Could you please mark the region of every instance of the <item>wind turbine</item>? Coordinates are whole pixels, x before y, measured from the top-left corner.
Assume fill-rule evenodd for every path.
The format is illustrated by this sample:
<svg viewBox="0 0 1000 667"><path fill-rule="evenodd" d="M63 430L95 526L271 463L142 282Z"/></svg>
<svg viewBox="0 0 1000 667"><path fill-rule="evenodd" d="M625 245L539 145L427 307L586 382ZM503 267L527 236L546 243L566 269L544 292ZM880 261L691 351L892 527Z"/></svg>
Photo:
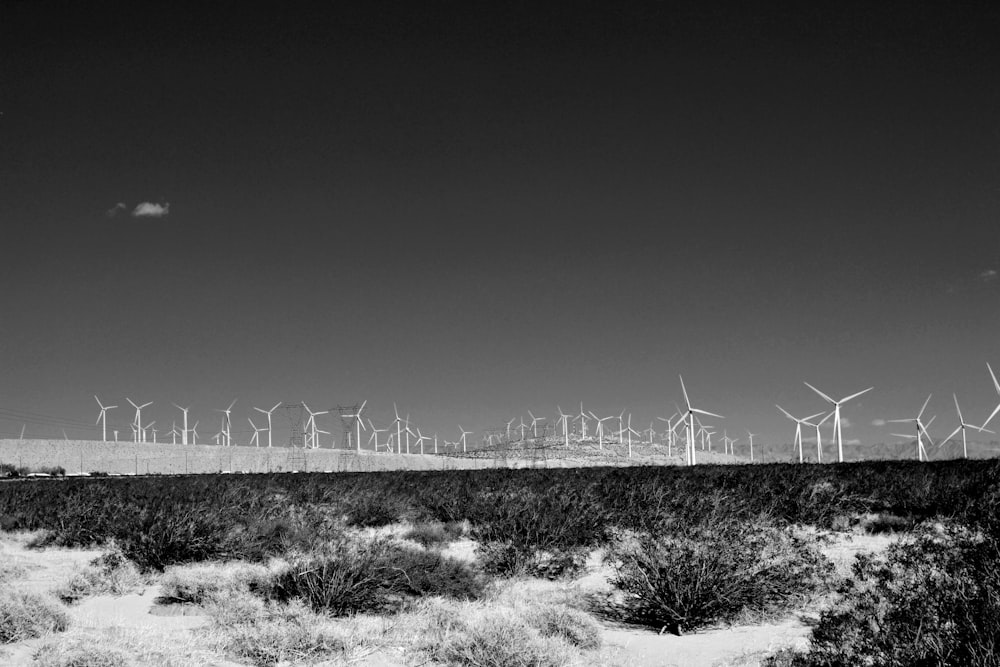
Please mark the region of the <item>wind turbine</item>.
<svg viewBox="0 0 1000 667"><path fill-rule="evenodd" d="M193 439L193 444L197 446L197 440L198 434L197 430L198 424L201 422L197 421L196 421L191 431Z"/></svg>
<svg viewBox="0 0 1000 667"><path fill-rule="evenodd" d="M398 409L395 402L393 404L395 417L394 424L397 430L396 439L395 444L396 442L397 453L401 453L402 439L402 419L398 413Z"/></svg>
<svg viewBox="0 0 1000 667"><path fill-rule="evenodd" d="M329 413L329 410L314 412L303 402L303 407L309 415L309 417L304 428L309 431L308 440L312 448L317 448L317 432L318 428L314 417Z"/></svg>
<svg viewBox="0 0 1000 667"><path fill-rule="evenodd" d="M801 431L802 424L813 425L808 423L808 421L823 414L822 412L800 419L793 416L785 410L779 405L775 406L787 417L796 423L796 428L794 445L798 450L800 463L804 463L803 447Z"/></svg>
<svg viewBox="0 0 1000 667"><path fill-rule="evenodd" d="M423 455L424 453L423 441L429 440L429 437L423 436L418 426L417 431L417 440L416 444L420 447L420 454Z"/></svg>
<svg viewBox="0 0 1000 667"><path fill-rule="evenodd" d="M750 462L754 462L753 447L753 438L756 436L747 429L747 433L749 437L750 457Z"/></svg>
<svg viewBox="0 0 1000 667"><path fill-rule="evenodd" d="M681 416L679 408L670 418L657 417L657 419L667 424L667 432L668 456L672 455L672 449L675 444L676 431L675 430L676 426L673 422L674 418Z"/></svg>
<svg viewBox="0 0 1000 667"><path fill-rule="evenodd" d="M688 424L687 461L688 465L695 465L696 461L694 442L694 424L695 414L699 414L718 418L722 419L723 417L719 415L692 407L683 380L682 376L679 376L687 408L686 416Z"/></svg>
<svg viewBox="0 0 1000 667"><path fill-rule="evenodd" d="M153 436L153 444L157 444L157 430L155 427L155 420L147 425L147 429L152 432Z"/></svg>
<svg viewBox="0 0 1000 667"><path fill-rule="evenodd" d="M473 433L470 431L465 431L459 424L459 428L461 433L461 440L464 454L467 450L466 443L466 436ZM523 419L522 422L523 425Z"/></svg>
<svg viewBox="0 0 1000 667"><path fill-rule="evenodd" d="M531 418L530 428L531 427L533 432L533 436L536 440L538 437L537 428L537 424L541 418L536 417L529 409L528 411L529 415Z"/></svg>
<svg viewBox="0 0 1000 667"><path fill-rule="evenodd" d="M127 397L127 401L136 409L135 420L136 429L135 442L139 443L139 433L142 429L141 418L141 410L146 407L152 404L152 402L148 402L140 406L133 402Z"/></svg>
<svg viewBox="0 0 1000 667"><path fill-rule="evenodd" d="M374 425L369 418L369 423L371 435L367 444L371 445L374 439L374 451L378 451L379 444L378 441L378 434L384 432L389 432L389 427L382 429L377 429Z"/></svg>
<svg viewBox="0 0 1000 667"><path fill-rule="evenodd" d="M614 418L614 416L611 416L603 418L599 418L595 413L591 412L590 415L597 423L596 430L598 439L599 449L603 449L603 437L604 431L603 422Z"/></svg>
<svg viewBox="0 0 1000 667"><path fill-rule="evenodd" d="M356 447L357 451L361 452L361 443L360 445L361 430L365 428L361 416L361 414L367 403L365 399L362 404L358 409L357 413L344 415L344 417L352 418L356 418Z"/></svg>
<svg viewBox="0 0 1000 667"><path fill-rule="evenodd" d="M214 410L223 414L224 414L223 426L221 430L226 446L232 446L231 431L231 416L230 414L233 407L237 401L235 398L227 409L221 410Z"/></svg>
<svg viewBox="0 0 1000 667"><path fill-rule="evenodd" d="M172 428L169 434L172 439L171 445L176 445L176 439L179 434L176 427L176 423L175 420L172 424Z"/></svg>
<svg viewBox="0 0 1000 667"><path fill-rule="evenodd" d="M966 434L966 428L972 428L982 432L993 433L995 432L974 425L965 423L957 400L957 396L954 393L953 396L959 420L959 426L946 438L940 443L942 445L956 435L960 431L962 432L963 450L963 457L967 459L968 457Z"/></svg>
<svg viewBox="0 0 1000 667"><path fill-rule="evenodd" d="M254 407L255 410L267 416L268 424L267 430L268 434L268 447L272 448L272 414L281 404L281 402L277 402L270 410L264 410L260 408ZM186 424L186 411L185 413L185 426Z"/></svg>
<svg viewBox="0 0 1000 667"><path fill-rule="evenodd" d="M523 415L520 418L520 423L519 428L521 432L520 439L522 443L525 439L525 430L527 427L523 419Z"/></svg>
<svg viewBox="0 0 1000 667"><path fill-rule="evenodd" d="M996 391L999 397L1000 395L1000 384L989 363L986 363L991 376ZM1000 410L1000 403L994 410L982 425L984 429Z"/></svg>
<svg viewBox="0 0 1000 667"><path fill-rule="evenodd" d="M923 462L927 455L923 443L923 436L927 435L929 441L934 444L926 430L933 421L934 417L924 426L922 419L923 414L929 402L931 395L929 395L922 407L916 418L891 420L887 420L892 423L915 423L917 430L917 435L916 433L918 460ZM913 436L905 434L892 433L893 436L908 438Z"/></svg>
<svg viewBox="0 0 1000 667"><path fill-rule="evenodd" d="M650 422L650 427L643 432L647 433L649 437L649 443L647 444L653 445L654 443L655 430L654 427L654 422Z"/></svg>
<svg viewBox="0 0 1000 667"><path fill-rule="evenodd" d="M182 407L174 403L173 405L183 413L183 428L181 432L182 442L183 446L188 444L188 411L190 410L190 406L188 407Z"/></svg>
<svg viewBox="0 0 1000 667"><path fill-rule="evenodd" d="M807 423L807 425L814 427L816 432L817 448L817 461L822 464L822 443L820 426L829 419L834 416L834 412L830 412L821 420L815 424Z"/></svg>
<svg viewBox="0 0 1000 667"><path fill-rule="evenodd" d="M585 440L587 436L587 424L586 422L587 416L583 408L583 404L581 401L580 406L580 414L575 417L574 421L580 420L581 424L581 431L580 440Z"/></svg>
<svg viewBox="0 0 1000 667"><path fill-rule="evenodd" d="M569 431L568 422L570 418L570 415L563 413L560 406L556 406L560 415L559 423L560 421L562 423L562 427L565 446L568 447L569 445Z"/></svg>
<svg viewBox="0 0 1000 667"><path fill-rule="evenodd" d="M267 429L262 427L258 429L252 419L248 417L248 421L250 424L254 432L252 436L249 444L253 446L256 441L256 446L260 448L260 442L259 433Z"/></svg>
<svg viewBox="0 0 1000 667"><path fill-rule="evenodd" d="M115 405L104 406L95 394L95 399L100 407L100 413L95 424L102 424L102 441L107 443L106 430L106 415L107 411L119 407Z"/></svg>
<svg viewBox="0 0 1000 667"><path fill-rule="evenodd" d="M628 454L629 458L632 458L632 435L640 436L641 434L633 429L631 425L631 413L629 413L627 421L628 448Z"/></svg>
<svg viewBox="0 0 1000 667"><path fill-rule="evenodd" d="M836 439L838 448L838 461L843 463L842 428L840 414L840 408L843 403L858 397L874 389L874 387L870 387L864 390L838 400L833 399L805 381L804 384L815 392L825 400L834 406L834 435Z"/></svg>

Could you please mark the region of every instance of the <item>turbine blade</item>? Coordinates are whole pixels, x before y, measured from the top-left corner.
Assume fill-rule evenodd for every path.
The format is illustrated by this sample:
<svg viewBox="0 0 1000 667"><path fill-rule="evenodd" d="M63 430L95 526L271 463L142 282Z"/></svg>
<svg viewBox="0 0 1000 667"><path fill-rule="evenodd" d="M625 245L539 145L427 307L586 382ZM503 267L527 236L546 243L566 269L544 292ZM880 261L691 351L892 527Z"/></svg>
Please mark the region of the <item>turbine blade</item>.
<svg viewBox="0 0 1000 667"><path fill-rule="evenodd" d="M698 409L690 408L691 412L697 413L703 415L717 418L722 419L726 418L717 414L702 410Z"/></svg>
<svg viewBox="0 0 1000 667"><path fill-rule="evenodd" d="M998 412L1000 412L1000 404L998 404L998 405L991 414L984 422L983 424L983 428L985 428L991 420L995 417Z"/></svg>
<svg viewBox="0 0 1000 667"><path fill-rule="evenodd" d="M957 395L953 393L953 397L955 404L957 413L959 417L959 420L960 424L965 422L964 421L964 420L960 410L959 404L957 400Z"/></svg>
<svg viewBox="0 0 1000 667"><path fill-rule="evenodd" d="M942 440L940 444L942 445L946 442L948 441L961 431L963 426L960 424L952 433L943 440Z"/></svg>
<svg viewBox="0 0 1000 667"><path fill-rule="evenodd" d="M987 366L994 384L996 390L999 396L1000 394L1000 382L998 382L997 378L992 369L989 363L987 363Z"/></svg>
<svg viewBox="0 0 1000 667"><path fill-rule="evenodd" d="M688 395L686 391L686 388L684 384L682 376L679 375L680 382L682 387L682 391L685 399L686 405L690 411L691 406Z"/></svg>
<svg viewBox="0 0 1000 667"><path fill-rule="evenodd" d="M837 402L807 382L804 382L804 384L830 403L836 405Z"/></svg>
<svg viewBox="0 0 1000 667"><path fill-rule="evenodd" d="M794 417L780 406L776 404L776 406L781 412L785 414L785 416L794 421L796 421Z"/></svg>
<svg viewBox="0 0 1000 667"><path fill-rule="evenodd" d="M840 400L839 403L843 404L848 401L858 397L874 389L874 387L869 387L869 388L851 395L847 397Z"/></svg>
<svg viewBox="0 0 1000 667"><path fill-rule="evenodd" d="M932 395L929 395L925 401L917 417L919 419L922 417L923 413L927 406Z"/></svg>

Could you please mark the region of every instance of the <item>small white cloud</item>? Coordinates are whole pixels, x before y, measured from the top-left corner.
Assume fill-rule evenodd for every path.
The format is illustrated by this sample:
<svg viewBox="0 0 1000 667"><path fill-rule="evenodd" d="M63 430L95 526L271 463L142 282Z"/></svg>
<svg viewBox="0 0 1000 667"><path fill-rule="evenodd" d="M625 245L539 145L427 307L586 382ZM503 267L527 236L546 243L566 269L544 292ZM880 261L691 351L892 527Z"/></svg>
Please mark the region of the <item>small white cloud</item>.
<svg viewBox="0 0 1000 667"><path fill-rule="evenodd" d="M997 270L993 269L988 269L980 272L979 277L983 282L991 282L997 279L1000 275Z"/></svg>
<svg viewBox="0 0 1000 667"><path fill-rule="evenodd" d="M111 208L106 211L106 215L111 218L115 217L121 212L127 209L126 204L122 202L118 202Z"/></svg>
<svg viewBox="0 0 1000 667"><path fill-rule="evenodd" d="M876 419L872 421L872 426L881 427L886 425L886 420L882 419Z"/></svg>
<svg viewBox="0 0 1000 667"><path fill-rule="evenodd" d="M841 425L841 428L851 428L852 424L849 419L845 418L846 417L841 417L840 421Z"/></svg>
<svg viewBox="0 0 1000 667"><path fill-rule="evenodd" d="M161 204L146 202L142 202L135 207L131 214L134 217L140 217L161 218L167 216L169 212L169 203Z"/></svg>

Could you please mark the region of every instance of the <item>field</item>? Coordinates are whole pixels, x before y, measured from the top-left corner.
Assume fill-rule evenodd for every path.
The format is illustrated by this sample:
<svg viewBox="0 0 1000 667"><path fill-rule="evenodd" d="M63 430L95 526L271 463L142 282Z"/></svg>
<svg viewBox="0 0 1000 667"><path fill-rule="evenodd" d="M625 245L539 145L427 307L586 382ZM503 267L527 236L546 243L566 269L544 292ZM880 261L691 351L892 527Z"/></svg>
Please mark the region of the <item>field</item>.
<svg viewBox="0 0 1000 667"><path fill-rule="evenodd" d="M994 644L1000 640L1000 568L997 557L1000 461L955 461L938 463L882 462L848 464L425 471L16 480L0 483L0 528L6 531L0 573L10 584L0 604L0 635L20 617L41 618L35 630L7 631L8 661L45 665L211 664L702 665L998 664ZM13 599L11 590L35 596Z"/></svg>

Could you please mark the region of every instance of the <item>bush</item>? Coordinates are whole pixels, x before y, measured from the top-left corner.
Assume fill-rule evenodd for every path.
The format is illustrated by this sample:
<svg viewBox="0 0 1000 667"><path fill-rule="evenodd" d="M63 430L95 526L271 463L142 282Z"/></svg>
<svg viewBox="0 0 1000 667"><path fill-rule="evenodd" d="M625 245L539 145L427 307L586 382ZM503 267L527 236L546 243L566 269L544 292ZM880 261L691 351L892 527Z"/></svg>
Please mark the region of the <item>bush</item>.
<svg viewBox="0 0 1000 667"><path fill-rule="evenodd" d="M168 567L161 579L161 597L174 603L202 604L210 597L254 590L266 590L269 586L268 580L273 576L273 572L265 565L236 562L227 564L203 564Z"/></svg>
<svg viewBox="0 0 1000 667"><path fill-rule="evenodd" d="M584 569L588 552L583 548L555 548L547 550L540 550L530 545L505 541L480 543L477 547L480 562L485 572L497 576L531 576L553 580L576 575Z"/></svg>
<svg viewBox="0 0 1000 667"><path fill-rule="evenodd" d="M382 490L372 490L357 493L347 501L347 507L348 525L359 527L372 528L380 527L396 523L402 520L409 510L408 505L398 497Z"/></svg>
<svg viewBox="0 0 1000 667"><path fill-rule="evenodd" d="M853 567L855 578L845 585L839 604L823 612L812 634L810 650L804 654L776 656L769 664L798 666L885 665L1000 666L1000 548L995 540L960 527L948 526L935 529L925 527L915 539L891 545L883 556L858 555Z"/></svg>
<svg viewBox="0 0 1000 667"><path fill-rule="evenodd" d="M69 625L69 615L55 600L38 594L14 589L0 590L0 643L11 643L41 636L48 633L65 631Z"/></svg>
<svg viewBox="0 0 1000 667"><path fill-rule="evenodd" d="M245 592L232 595L211 595L208 610L217 630L221 632L221 648L242 659L250 660L254 665L267 666L292 661L315 660L346 652L347 643L340 630L326 617L312 612L300 602L293 602L287 605L265 602Z"/></svg>
<svg viewBox="0 0 1000 667"><path fill-rule="evenodd" d="M435 522L428 522L418 523L403 535L404 539L408 539L416 542L427 548L434 546L441 546L460 538L467 532L468 528L464 522L452 521L447 523Z"/></svg>
<svg viewBox="0 0 1000 667"><path fill-rule="evenodd" d="M282 601L300 597L315 610L337 615L365 612L398 611L407 598L434 595L463 599L472 599L480 595L484 585L481 579L466 563L444 556L438 552L409 548L385 538L364 541L342 540L330 545L323 553L293 558L289 568L274 578L272 596Z"/></svg>
<svg viewBox="0 0 1000 667"><path fill-rule="evenodd" d="M592 617L581 611L573 609L564 605L537 605L528 609L525 614L526 621L546 637L557 637L581 649L595 649L601 647L601 627Z"/></svg>
<svg viewBox="0 0 1000 667"><path fill-rule="evenodd" d="M574 652L567 643L555 637L545 637L512 609L484 610L473 613L469 610L438 606L431 609L430 618L420 649L434 662L452 665L467 665L471 667L561 667L573 663Z"/></svg>
<svg viewBox="0 0 1000 667"><path fill-rule="evenodd" d="M112 549L93 560L84 568L74 573L68 581L55 589L54 593L64 602L71 604L89 596L107 594L119 596L124 595L142 587L146 583L134 564L112 545Z"/></svg>
<svg viewBox="0 0 1000 667"><path fill-rule="evenodd" d="M625 620L670 630L676 633L734 619L745 612L770 613L784 609L804 596L818 592L829 584L834 566L816 547L788 531L763 524L719 521L715 527L677 527L674 534L655 536L646 533L619 536L607 555L617 570L611 583L628 596L619 611Z"/></svg>

